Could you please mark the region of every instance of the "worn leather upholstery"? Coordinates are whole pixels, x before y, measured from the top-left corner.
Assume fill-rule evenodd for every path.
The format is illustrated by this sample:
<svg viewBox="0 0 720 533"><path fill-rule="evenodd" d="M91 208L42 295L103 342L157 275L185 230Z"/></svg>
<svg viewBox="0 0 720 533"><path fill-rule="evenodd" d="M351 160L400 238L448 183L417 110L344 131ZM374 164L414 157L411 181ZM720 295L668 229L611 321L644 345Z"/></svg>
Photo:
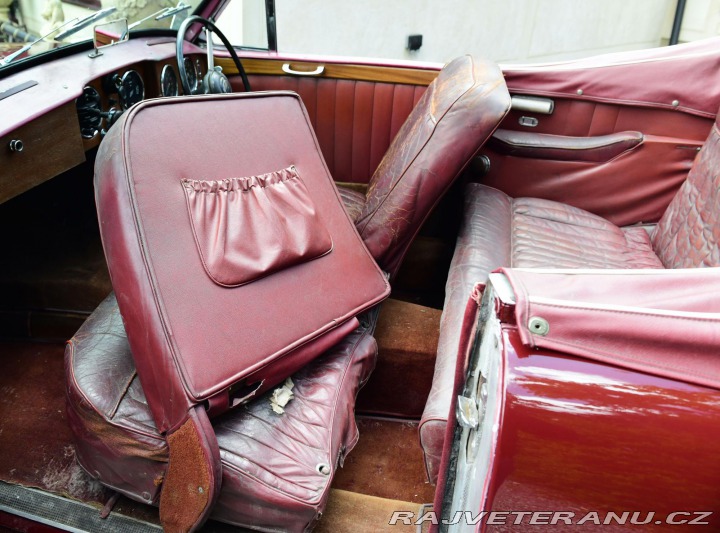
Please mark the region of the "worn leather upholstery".
<svg viewBox="0 0 720 533"><path fill-rule="evenodd" d="M433 384L420 425L420 433L429 479L435 481L442 452L444 431L450 406L462 317L467 297L475 283L485 281L489 272L501 267L552 268L639 269L686 268L720 266L720 158L720 132L717 119L687 178L656 226L637 226L621 228L598 216L558 202L528 198L514 199L495 189L478 184L469 184L466 190L463 223L459 234L447 284Z"/></svg>
<svg viewBox="0 0 720 533"><path fill-rule="evenodd" d="M222 460L222 491L211 517L224 522L265 530L303 531L313 524L325 506L334 472L357 441L358 435L353 413L356 394L374 367L377 350L375 340L362 326L293 377L295 398L289 402L282 416L271 412L268 394L213 421ZM115 298L112 293L97 309L68 344L66 351L67 413L74 435L78 461L91 476L135 500L157 504L168 457L167 444L157 430L136 372ZM328 465L329 475L319 472L320 465Z"/></svg>
<svg viewBox="0 0 720 533"><path fill-rule="evenodd" d="M441 457L446 421L451 402L461 322L467 298L475 283L485 281L490 272L501 266L531 267L602 268L663 268L651 249L649 233L643 227L619 228L601 218L576 208L550 201L537 199L513 199L498 190L478 184L469 184L466 190L463 223L458 237L447 283L433 383L420 424L420 436L425 455L429 480L435 481Z"/></svg>
<svg viewBox="0 0 720 533"><path fill-rule="evenodd" d="M428 88L398 133L370 181L362 211L356 221L356 226L367 247L380 266L392 275L396 272L412 240L436 204L489 137L509 110L510 100L501 71L494 63L463 55L447 64Z"/></svg>
<svg viewBox="0 0 720 533"><path fill-rule="evenodd" d="M230 405L229 387L237 383L267 388L280 382L356 327L355 316L388 297L389 285L363 244L341 205L339 196L322 158L303 105L295 93L245 93L166 100L148 100L128 111L105 138L98 152L95 168L96 203L105 253L132 350L156 424L162 432L173 431L184 421L189 406L208 400L214 413ZM191 224L183 179L202 177L218 183L231 178L257 176L264 170L281 169L291 165L295 168L311 198L313 209L332 238L332 252L302 265L229 290L207 275L195 226ZM254 242L269 244L267 251L260 245L258 264L267 266L278 224L230 224L214 238L238 239L242 232L251 231ZM233 139L243 146L242 155L217 142L200 142L185 125L203 120L214 109L228 117L214 124L218 138ZM280 328L265 327L286 314L290 305L295 312L294 320L286 320ZM288 205L280 194L275 212L288 214ZM173 149L189 157L175 158L164 147L173 138ZM353 270L353 284L348 284L340 273ZM299 225L289 216L283 224L297 231ZM238 126L238 118L254 124L250 130ZM258 203L257 212L268 210ZM213 353L212 359L200 354Z"/></svg>
<svg viewBox="0 0 720 533"><path fill-rule="evenodd" d="M337 187L340 194L341 199L348 214L353 221L356 221L360 215L365 201L365 195L361 192L340 186Z"/></svg>
<svg viewBox="0 0 720 533"><path fill-rule="evenodd" d="M265 89L289 88L301 95L326 160L335 180L349 182L367 182L372 171L366 197L340 187L340 194L367 247L380 266L392 276L396 273L408 247L433 208L509 111L510 100L501 71L494 63L463 55L447 64L427 89L402 85L336 80L266 77L252 78L253 87Z"/></svg>
<svg viewBox="0 0 720 533"><path fill-rule="evenodd" d="M653 236L653 247L666 268L683 268L720 265L720 171L720 132L717 119L706 141L692 168L687 180L682 186L659 222L657 230Z"/></svg>

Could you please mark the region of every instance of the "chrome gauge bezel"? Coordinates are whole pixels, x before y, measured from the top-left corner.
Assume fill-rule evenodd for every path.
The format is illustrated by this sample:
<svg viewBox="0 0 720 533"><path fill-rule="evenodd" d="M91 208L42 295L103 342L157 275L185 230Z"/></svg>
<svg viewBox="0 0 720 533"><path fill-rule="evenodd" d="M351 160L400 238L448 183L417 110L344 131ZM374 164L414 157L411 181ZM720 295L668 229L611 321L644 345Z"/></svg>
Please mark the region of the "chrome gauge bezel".
<svg viewBox="0 0 720 533"><path fill-rule="evenodd" d="M76 99L76 107L80 124L80 128L81 134L84 139L92 139L98 134L102 126L102 115L100 114L102 107L101 94L93 87L89 85L84 87L81 95Z"/></svg>
<svg viewBox="0 0 720 533"><path fill-rule="evenodd" d="M179 95L179 82L174 68L171 64L166 64L163 68L161 72L160 80L161 90L161 94L166 97L175 96ZM171 83L174 87L174 91L166 91L166 82Z"/></svg>
<svg viewBox="0 0 720 533"><path fill-rule="evenodd" d="M142 77L136 70L129 70L124 73L120 80L118 88L118 94L121 107L125 110L132 106L134 104L144 99L145 95L145 89ZM133 84L132 78L136 78L135 83L136 81L140 88L140 94L138 99L134 98L129 100L125 93L129 84Z"/></svg>

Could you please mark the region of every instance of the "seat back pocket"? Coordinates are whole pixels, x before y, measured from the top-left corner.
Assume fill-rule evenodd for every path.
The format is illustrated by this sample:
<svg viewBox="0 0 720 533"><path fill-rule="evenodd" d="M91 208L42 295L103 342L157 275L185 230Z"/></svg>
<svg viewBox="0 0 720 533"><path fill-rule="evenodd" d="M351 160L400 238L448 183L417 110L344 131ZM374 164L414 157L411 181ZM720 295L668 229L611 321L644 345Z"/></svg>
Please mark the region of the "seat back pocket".
<svg viewBox="0 0 720 533"><path fill-rule="evenodd" d="M195 240L205 271L214 282L223 286L233 287L245 284L286 268L321 257L332 250L333 243L295 166L291 166L278 171L256 176L225 179L214 181L182 179L182 183Z"/></svg>

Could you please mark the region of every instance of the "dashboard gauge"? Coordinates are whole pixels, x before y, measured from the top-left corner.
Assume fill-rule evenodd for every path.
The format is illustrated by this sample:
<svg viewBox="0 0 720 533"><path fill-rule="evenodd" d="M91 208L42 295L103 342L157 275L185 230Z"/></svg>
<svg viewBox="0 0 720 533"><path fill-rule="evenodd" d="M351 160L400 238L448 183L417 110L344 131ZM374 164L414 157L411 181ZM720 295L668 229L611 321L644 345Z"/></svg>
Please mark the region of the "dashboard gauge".
<svg viewBox="0 0 720 533"><path fill-rule="evenodd" d="M193 62L190 58L184 58L184 65L188 80L188 83L191 89L191 93L193 94L196 92L198 83L197 72L195 66Z"/></svg>
<svg viewBox="0 0 720 533"><path fill-rule="evenodd" d="M102 125L102 117L101 98L99 92L91 86L86 86L81 95L76 101L76 107L80 124L80 128L83 138L90 139L97 135Z"/></svg>
<svg viewBox="0 0 720 533"><path fill-rule="evenodd" d="M143 100L144 96L144 85L141 76L137 71L129 70L121 77L118 89L118 94L122 108L127 109L134 104Z"/></svg>
<svg viewBox="0 0 720 533"><path fill-rule="evenodd" d="M178 96L178 80L174 68L168 64L163 67L161 74L161 90L163 96Z"/></svg>

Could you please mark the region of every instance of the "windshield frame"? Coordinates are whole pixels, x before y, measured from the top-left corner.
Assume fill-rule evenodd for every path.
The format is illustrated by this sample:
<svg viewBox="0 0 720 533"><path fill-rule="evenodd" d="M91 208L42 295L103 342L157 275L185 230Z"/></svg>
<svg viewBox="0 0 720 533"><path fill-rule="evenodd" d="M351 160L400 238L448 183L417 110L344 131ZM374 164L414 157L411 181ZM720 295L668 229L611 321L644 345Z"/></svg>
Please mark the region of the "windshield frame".
<svg viewBox="0 0 720 533"><path fill-rule="evenodd" d="M49 61L60 59L79 52L93 49L93 37L73 42L66 42L62 41L60 45L38 53L31 53L27 55L15 58L7 64L0 63L0 79L24 69L43 64ZM150 28L139 27L129 31L129 38L137 37L177 35L176 29L154 27ZM201 0L191 14L206 13L211 17L221 4L222 0ZM12 53L12 46L17 45L18 50L24 46L36 44L40 45L44 42L53 43L53 35L46 39L40 38L35 42L31 41L27 42L17 41L2 44L8 44ZM79 3L72 3L88 9L87 16L103 11L86 3ZM97 23L107 22L104 17L102 21L98 20L90 27L94 28ZM119 17L111 15L109 20ZM188 36L196 37L189 32Z"/></svg>

